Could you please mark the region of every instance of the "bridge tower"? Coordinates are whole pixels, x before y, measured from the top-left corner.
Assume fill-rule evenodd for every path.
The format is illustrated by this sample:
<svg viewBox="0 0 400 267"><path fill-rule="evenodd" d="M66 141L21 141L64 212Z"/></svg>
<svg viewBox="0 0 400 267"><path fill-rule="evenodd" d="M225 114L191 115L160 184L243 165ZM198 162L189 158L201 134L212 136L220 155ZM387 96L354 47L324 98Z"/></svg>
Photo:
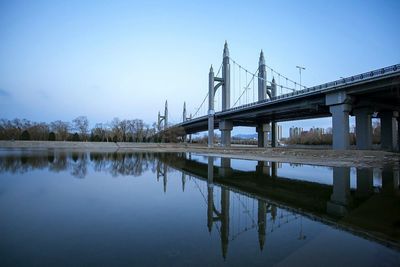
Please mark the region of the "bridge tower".
<svg viewBox="0 0 400 267"><path fill-rule="evenodd" d="M225 42L224 47L223 55L222 74L222 78L216 77L215 78L212 66L211 66L209 74L209 100L208 123L208 146L211 147L213 146L214 138L214 112L215 114L214 105L214 99L215 93L220 86L222 86L222 110L226 110L230 108L230 66L229 51L227 42ZM230 146L231 140L231 132L233 125L231 121L225 120L219 121L219 129L221 132L221 144L224 146ZM214 84L215 82L219 82L215 85Z"/></svg>
<svg viewBox="0 0 400 267"><path fill-rule="evenodd" d="M186 114L187 114L186 107L186 102L184 102L183 109L183 116L182 120L184 123L187 119Z"/></svg>
<svg viewBox="0 0 400 267"><path fill-rule="evenodd" d="M263 52L261 49L259 60L258 86L258 101L261 101L266 99L267 93L267 77L265 61ZM259 123L256 130L258 134L258 147L267 147L268 133L271 129L269 123Z"/></svg>
<svg viewBox="0 0 400 267"><path fill-rule="evenodd" d="M159 131L161 128L161 123L164 122L164 128L165 130L168 126L168 106L167 99L165 103L164 115L160 115L160 111L158 114L158 123L157 125Z"/></svg>
<svg viewBox="0 0 400 267"><path fill-rule="evenodd" d="M222 77L223 81L222 88L222 110L225 110L230 108L230 66L229 51L227 42L225 41L223 53Z"/></svg>
<svg viewBox="0 0 400 267"><path fill-rule="evenodd" d="M184 122L190 119L191 119L191 117L187 117L186 102L184 102L183 109L182 117L182 121ZM187 136L185 133L183 136L183 142L186 142Z"/></svg>
<svg viewBox="0 0 400 267"><path fill-rule="evenodd" d="M222 111L226 110L230 108L230 64L229 51L228 47L227 42L225 42L223 54L222 77L223 81L222 88ZM221 145L225 147L230 146L231 142L231 132L233 128L233 123L228 120L221 120L219 124L219 129L221 132Z"/></svg>
<svg viewBox="0 0 400 267"><path fill-rule="evenodd" d="M276 147L277 145L277 123L274 121L272 121L271 124L271 145L272 147ZM277 95L277 85L274 77L272 78L271 89L271 93L272 97L276 97Z"/></svg>

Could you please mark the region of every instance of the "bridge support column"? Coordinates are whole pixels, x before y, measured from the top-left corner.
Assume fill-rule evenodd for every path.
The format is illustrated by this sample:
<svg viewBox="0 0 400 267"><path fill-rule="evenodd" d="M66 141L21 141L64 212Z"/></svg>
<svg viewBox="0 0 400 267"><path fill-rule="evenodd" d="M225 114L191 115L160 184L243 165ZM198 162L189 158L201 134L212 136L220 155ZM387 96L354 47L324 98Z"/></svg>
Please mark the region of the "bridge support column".
<svg viewBox="0 0 400 267"><path fill-rule="evenodd" d="M400 116L398 116L397 119L397 128L398 126L397 133L397 138L398 136L397 143L397 147L398 145L397 150L397 152L400 152Z"/></svg>
<svg viewBox="0 0 400 267"><path fill-rule="evenodd" d="M277 123L275 122L271 122L271 147L277 147L278 143L277 136Z"/></svg>
<svg viewBox="0 0 400 267"><path fill-rule="evenodd" d="M354 110L354 114L356 118L356 143L357 149L359 149L368 150L372 148L372 124L371 115L373 112L370 108L366 107L362 108L358 108Z"/></svg>
<svg viewBox="0 0 400 267"><path fill-rule="evenodd" d="M271 128L270 124L260 124L256 129L256 130L258 134L258 147L267 147L268 145L268 132L272 131L271 130Z"/></svg>
<svg viewBox="0 0 400 267"><path fill-rule="evenodd" d="M233 128L233 124L232 122L227 120L222 120L224 121L220 121L219 125L219 129L221 132L221 142L222 146L227 147L229 147L231 144L231 132Z"/></svg>
<svg viewBox="0 0 400 267"><path fill-rule="evenodd" d="M381 120L381 148L384 150L388 150L393 151L398 150L398 128L397 121L396 117L398 116L397 112L389 111L383 111L385 112L380 112L379 116Z"/></svg>
<svg viewBox="0 0 400 267"><path fill-rule="evenodd" d="M338 150L344 149L349 149L350 145L349 130L349 114L351 106L347 104L340 104L338 105L334 105L329 107L332 115L332 119L333 145L333 149Z"/></svg>
<svg viewBox="0 0 400 267"><path fill-rule="evenodd" d="M332 121L333 143L333 149L340 150L349 149L350 145L349 130L349 113L351 110L351 106L352 98L343 91L341 91L325 95L325 99L326 105L329 106L330 112L332 115Z"/></svg>
<svg viewBox="0 0 400 267"><path fill-rule="evenodd" d="M333 167L333 192L331 196L331 200L327 204L327 211L332 214L342 216L347 213L347 207L350 201L350 167Z"/></svg>

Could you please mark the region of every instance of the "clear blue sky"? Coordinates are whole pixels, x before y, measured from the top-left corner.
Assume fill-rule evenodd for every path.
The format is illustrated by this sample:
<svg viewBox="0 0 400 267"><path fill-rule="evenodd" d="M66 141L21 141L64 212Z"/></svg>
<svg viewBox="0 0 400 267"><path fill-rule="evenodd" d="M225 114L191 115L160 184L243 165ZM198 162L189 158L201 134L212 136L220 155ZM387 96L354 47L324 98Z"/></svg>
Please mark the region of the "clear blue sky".
<svg viewBox="0 0 400 267"><path fill-rule="evenodd" d="M187 101L188 113L193 112L207 92L207 78L210 64L217 66L221 65L223 42L228 40L231 56L250 70L256 69L260 50L264 50L267 64L294 79L298 79L297 65L306 66L302 79L305 85L310 86L400 62L400 30L399 23L400 1L239 1L135 1L56 1L0 1L0 117L10 119L16 117L48 122L59 119L69 121L80 115L86 115L92 123L109 121L114 117L130 119L141 118L150 124L157 119L157 112L163 109L164 101L168 98L171 121L180 121L183 102ZM302 126L329 126L329 119L318 122L301 122Z"/></svg>

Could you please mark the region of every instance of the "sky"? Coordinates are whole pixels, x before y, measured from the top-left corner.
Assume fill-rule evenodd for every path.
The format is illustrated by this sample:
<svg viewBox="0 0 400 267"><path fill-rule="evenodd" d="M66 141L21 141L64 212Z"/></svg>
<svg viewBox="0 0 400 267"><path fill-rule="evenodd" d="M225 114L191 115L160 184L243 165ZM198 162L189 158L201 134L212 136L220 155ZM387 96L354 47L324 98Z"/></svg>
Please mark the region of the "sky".
<svg viewBox="0 0 400 267"><path fill-rule="evenodd" d="M179 122L182 118L182 102L186 101L188 114L195 112L208 90L208 73L211 63L217 70L221 63L224 41L228 42L231 57L252 72L257 68L259 53L263 49L267 65L294 80L299 80L299 73L295 66L300 65L306 68L302 73L302 85L311 86L390 65L400 63L400 30L399 23L400 1L171 1L39 1L0 1L0 118L12 119L18 117L40 122L50 122L56 120L70 121L81 115L87 116L91 124L110 121L115 117L122 119L140 118L150 125L157 120L157 112L163 110L165 100L168 100L170 122ZM330 119L283 123L286 134L288 126L317 127L330 127ZM255 132L254 128L242 131Z"/></svg>

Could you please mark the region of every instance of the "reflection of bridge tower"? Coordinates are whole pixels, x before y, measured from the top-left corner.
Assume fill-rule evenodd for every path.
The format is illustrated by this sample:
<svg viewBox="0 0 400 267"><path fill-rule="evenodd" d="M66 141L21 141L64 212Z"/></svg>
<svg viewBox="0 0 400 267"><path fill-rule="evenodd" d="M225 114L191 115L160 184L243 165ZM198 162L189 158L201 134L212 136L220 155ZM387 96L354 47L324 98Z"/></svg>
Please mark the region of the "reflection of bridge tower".
<svg viewBox="0 0 400 267"><path fill-rule="evenodd" d="M229 238L229 211L230 197L230 193L228 189L222 188L221 191L221 217L220 215L221 221L221 241L223 257L226 258L228 248Z"/></svg>
<svg viewBox="0 0 400 267"><path fill-rule="evenodd" d="M162 161L158 161L157 164L157 181L159 181L159 178L162 177L163 177L163 189L164 193L166 193L167 187L167 165L162 163L160 162Z"/></svg>
<svg viewBox="0 0 400 267"><path fill-rule="evenodd" d="M229 216L230 198L230 194L229 189L221 188L221 211L218 211L215 207L214 203L213 190L213 185L209 183L208 187L207 206L208 206L207 211L207 224L209 232L211 232L212 228L214 222L219 221L221 222L220 233L222 252L224 258L226 258L228 249L229 239Z"/></svg>
<svg viewBox="0 0 400 267"><path fill-rule="evenodd" d="M263 249L265 242L266 231L267 225L266 217L267 211L267 206L264 200L258 200L258 234L260 249L261 250Z"/></svg>
<svg viewBox="0 0 400 267"><path fill-rule="evenodd" d="M220 221L221 223L220 233L222 250L223 257L226 258L227 253L228 249L229 239L229 216L230 198L230 194L229 190L225 188L221 188L221 210L220 212L216 209L214 204L213 185L213 157L208 157L208 179L207 188L208 192L207 197L207 226L210 232L211 232L214 221Z"/></svg>
<svg viewBox="0 0 400 267"><path fill-rule="evenodd" d="M263 200L258 199L258 217L257 221L258 227L258 235L260 250L264 250L263 249L265 243L267 224L267 214L270 213L273 221L275 221L277 213L277 209L276 205L272 204L268 204Z"/></svg>
<svg viewBox="0 0 400 267"><path fill-rule="evenodd" d="M182 192L186 191L185 190L186 179L186 175L183 171L182 174Z"/></svg>

